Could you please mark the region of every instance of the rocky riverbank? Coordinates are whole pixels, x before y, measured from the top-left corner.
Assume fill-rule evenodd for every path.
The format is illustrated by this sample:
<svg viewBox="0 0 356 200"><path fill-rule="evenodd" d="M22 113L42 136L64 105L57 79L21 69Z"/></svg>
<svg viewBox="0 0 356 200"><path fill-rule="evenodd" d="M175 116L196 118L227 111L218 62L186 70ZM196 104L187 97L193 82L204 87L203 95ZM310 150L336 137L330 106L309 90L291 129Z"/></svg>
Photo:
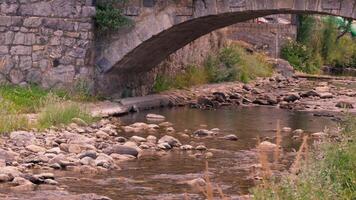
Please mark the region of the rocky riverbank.
<svg viewBox="0 0 356 200"><path fill-rule="evenodd" d="M117 99L110 102L102 102L90 105L93 114L98 116L119 115L137 111L163 107L188 106L192 108L207 109L215 109L225 106L274 106L283 109L311 112L323 116L334 116L341 112L345 112L356 113L356 80L351 78L338 79L320 77L301 78L297 76L291 77L286 77L279 75L269 78L260 78L248 84L238 83L240 82L203 85L184 90L180 90L170 91L155 95L122 99Z"/></svg>
<svg viewBox="0 0 356 200"><path fill-rule="evenodd" d="M16 131L0 137L0 193L6 191L6 195L0 196L9 199L21 199L22 193L32 194L33 199L46 197L46 199L109 199L94 194L74 195L66 192L66 188L57 181L56 171L69 171L81 174L99 174L120 169L121 163L151 156L160 156L170 151L181 151L188 152L192 157L200 159L208 159L214 156L214 152L202 143L191 142L191 138L216 138L222 140L236 141L240 139L235 134L222 134L219 129L198 129L191 131L176 132L173 124L166 121L164 116L149 113L146 118L153 123L134 123L130 125L123 125L118 118L103 119L93 124L87 124L80 119L73 119L73 123L65 127L53 127L42 132L36 130L28 131ZM355 81L351 80L338 80L318 81L301 78L286 78L279 75L271 78L259 79L251 84L233 83L227 83L196 87L188 90L173 91L158 95L140 98L125 99L109 103L98 103L107 107L93 106L97 110L106 111L105 115L119 114L164 106L187 106L197 109L216 109L227 106L273 106L285 109L311 111L319 116L336 117L336 114L347 110L352 113L356 111L354 102L356 102ZM281 131L291 133L294 139L300 139L304 130L293 130L285 126ZM248 165L249 171L256 167L256 150L249 151L251 159ZM272 138L261 138L265 141L260 144L268 148L276 148L276 145L270 142ZM321 132L313 134L314 138L325 137L328 133ZM196 179L186 183L193 185L202 180ZM252 179L259 179L258 173L252 173ZM185 143L176 138L186 138ZM149 136L141 137L139 133L144 133ZM165 134L157 136L157 132ZM286 166L289 159L285 159ZM102 116L103 112L97 114Z"/></svg>

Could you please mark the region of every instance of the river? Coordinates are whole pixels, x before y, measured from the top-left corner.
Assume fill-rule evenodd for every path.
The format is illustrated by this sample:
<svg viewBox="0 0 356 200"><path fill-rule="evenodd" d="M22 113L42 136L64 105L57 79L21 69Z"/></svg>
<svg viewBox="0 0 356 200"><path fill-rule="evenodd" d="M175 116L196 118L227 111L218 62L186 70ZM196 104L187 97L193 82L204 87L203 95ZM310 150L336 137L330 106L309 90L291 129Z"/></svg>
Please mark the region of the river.
<svg viewBox="0 0 356 200"><path fill-rule="evenodd" d="M249 190L255 183L250 173L251 165L256 164L256 155L253 150L257 143L257 136L263 139L274 138L277 120L280 120L281 127L289 127L293 129L302 129L309 133L322 131L326 128L335 128L337 124L329 118L314 117L311 113L294 112L275 108L263 107L226 107L218 110L202 110L185 108L161 109L148 112L164 115L168 121L173 123L176 133L170 134L185 144L190 144L194 145L203 144L213 153L213 157L208 159L210 175L214 184L220 185L225 194L232 196L247 194ZM115 199L183 199L186 192L190 199L203 199L196 190L183 182L204 176L205 159L196 152L185 152L177 151L163 152L144 155L139 159L124 163L120 166L122 170L91 177L69 172L60 172L59 183L66 185L68 190L75 193L88 193L92 192ZM178 132L185 132L189 133L200 128L210 129L215 128L220 128L221 135L212 138L200 139L185 138ZM298 148L300 140L292 139L291 133L283 133L283 151L290 152ZM125 124L130 124L136 122L147 122L145 118L148 111L125 116L120 119ZM227 134L235 134L239 138L238 142L221 139L220 137ZM157 139L167 133L163 131L157 134ZM136 134L147 137L148 133ZM133 134L120 134L129 137Z"/></svg>

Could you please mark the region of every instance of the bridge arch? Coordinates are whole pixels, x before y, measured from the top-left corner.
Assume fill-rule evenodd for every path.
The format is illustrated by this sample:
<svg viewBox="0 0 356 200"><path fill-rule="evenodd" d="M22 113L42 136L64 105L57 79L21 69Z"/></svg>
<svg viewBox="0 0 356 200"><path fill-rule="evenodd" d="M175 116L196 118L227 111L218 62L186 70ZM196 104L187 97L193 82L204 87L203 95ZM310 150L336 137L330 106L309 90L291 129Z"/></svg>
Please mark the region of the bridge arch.
<svg viewBox="0 0 356 200"><path fill-rule="evenodd" d="M334 15L352 19L356 19L356 0L203 0L199 0L191 1L192 4L187 3L183 6L166 0L163 7L142 8L143 11L135 17L135 24L133 27L121 30L107 38L98 41L96 64L101 74L98 76L105 77L110 77L110 82L115 82L114 78L123 73L130 74L136 74L151 70L171 54L200 37L215 30L248 20L269 15L278 14L309 14ZM186 2L190 0L182 0Z"/></svg>

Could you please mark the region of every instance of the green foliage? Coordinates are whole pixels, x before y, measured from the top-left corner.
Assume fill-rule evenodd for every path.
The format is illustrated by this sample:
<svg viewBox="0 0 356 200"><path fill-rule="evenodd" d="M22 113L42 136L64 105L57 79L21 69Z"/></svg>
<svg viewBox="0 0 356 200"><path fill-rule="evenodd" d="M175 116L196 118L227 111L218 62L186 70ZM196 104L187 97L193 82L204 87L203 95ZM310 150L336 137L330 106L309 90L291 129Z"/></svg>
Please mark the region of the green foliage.
<svg viewBox="0 0 356 200"><path fill-rule="evenodd" d="M337 18L333 17L327 17L318 22L310 16L300 16L301 21L299 29L297 42L291 41L285 44L281 51L281 57L289 61L292 66L297 70L307 73L318 73L323 65L329 65L339 67L356 67L355 63L356 53L356 44L349 34L337 40L339 33L337 22Z"/></svg>
<svg viewBox="0 0 356 200"><path fill-rule="evenodd" d="M310 41L314 31L316 23L316 21L314 17L310 15L298 15L299 25L297 35L297 41L303 44L308 44Z"/></svg>
<svg viewBox="0 0 356 200"><path fill-rule="evenodd" d="M179 88L179 89L207 83L214 83L230 81L238 81L247 82L258 77L263 77L270 76L273 72L271 65L266 60L264 56L258 53L251 54L246 52L243 48L237 45L230 45L220 50L216 56L211 55L207 58L203 66L188 66L185 72L179 74L174 77L166 78L162 76L158 76L155 82L153 89L154 92L159 92L174 88Z"/></svg>
<svg viewBox="0 0 356 200"><path fill-rule="evenodd" d="M62 98L66 100L83 101L94 101L98 98L90 94L89 88L86 82L82 81L78 81L74 88L66 90L46 90L40 87L35 85L25 86L25 87L13 85L0 85L0 97L9 102L10 102L14 110L20 113L33 113L37 111L42 105L43 99L47 97L50 94Z"/></svg>
<svg viewBox="0 0 356 200"><path fill-rule="evenodd" d="M6 100L2 99L0 99L0 133L8 133L15 130L26 129L30 128L29 127L29 123L27 118L19 113L18 114L17 108L14 104Z"/></svg>
<svg viewBox="0 0 356 200"><path fill-rule="evenodd" d="M88 123L94 122L94 118L83 108L77 103L67 101L57 96L53 95L49 95L43 102L43 107L40 112L38 122L38 128L43 129L48 128L52 126L57 126L63 124L65 125L71 123L73 118L79 118L83 120Z"/></svg>
<svg viewBox="0 0 356 200"><path fill-rule="evenodd" d="M96 14L94 18L99 31L102 32L111 31L115 31L122 27L126 26L131 24L132 22L129 18L125 17L122 13L122 10L115 7L115 1L100 1L102 2L98 2Z"/></svg>
<svg viewBox="0 0 356 200"><path fill-rule="evenodd" d="M304 167L301 173L296 176L284 176L280 182L273 181L263 187L258 187L253 190L254 199L259 200L285 199L286 200L317 200L321 199L326 200L342 199L349 200L356 198L356 144L355 140L356 134L356 117L351 117L343 126L343 134L341 142L327 142L322 148L323 159L317 159L315 155L312 161L312 164Z"/></svg>
<svg viewBox="0 0 356 200"><path fill-rule="evenodd" d="M305 45L302 44L294 41L290 41L282 48L281 52L281 56L282 58L287 60L296 70L308 73L317 73L322 65L321 58L319 54L317 53L313 54L312 50Z"/></svg>
<svg viewBox="0 0 356 200"><path fill-rule="evenodd" d="M17 111L27 113L35 112L38 107L39 107L41 103L41 99L46 96L47 96L48 92L44 90L37 86L31 86L23 87L11 85L3 85L1 86L0 87L0 97L7 101L11 103L12 108Z"/></svg>

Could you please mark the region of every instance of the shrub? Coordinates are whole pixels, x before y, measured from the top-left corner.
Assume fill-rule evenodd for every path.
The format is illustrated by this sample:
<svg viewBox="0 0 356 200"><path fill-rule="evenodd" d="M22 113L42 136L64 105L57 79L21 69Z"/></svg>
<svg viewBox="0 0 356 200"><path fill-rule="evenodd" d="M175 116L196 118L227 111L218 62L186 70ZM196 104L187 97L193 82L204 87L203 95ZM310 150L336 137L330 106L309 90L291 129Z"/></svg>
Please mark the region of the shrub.
<svg viewBox="0 0 356 200"><path fill-rule="evenodd" d="M297 42L293 41L289 41L282 47L281 52L281 57L289 62L296 70L308 73L317 73L322 65L321 58L319 54L317 53L313 54L312 50L307 47L307 46Z"/></svg>
<svg viewBox="0 0 356 200"><path fill-rule="evenodd" d="M49 95L43 102L43 107L40 112L38 120L38 128L43 129L48 128L52 126L57 126L63 124L65 125L71 123L73 118L79 118L83 120L88 123L94 122L94 118L83 108L77 103L72 102L68 101L65 101L57 96L53 95Z"/></svg>
<svg viewBox="0 0 356 200"><path fill-rule="evenodd" d="M158 92L174 88L178 88L180 89L196 85L208 83L216 83L230 81L238 81L247 82L256 78L270 76L273 72L272 66L267 61L264 55L257 53L249 54L241 47L235 44L236 45L230 45L221 49L217 54L208 56L203 66L198 66L190 65L184 72L180 73L173 77L168 77L158 76L153 87L153 92Z"/></svg>
<svg viewBox="0 0 356 200"><path fill-rule="evenodd" d="M115 7L114 5L114 1L104 1L97 4L97 9L95 17L94 16L95 22L97 27L100 32L113 31L115 31L124 26L130 25L132 23L130 19L126 17L122 14L122 10Z"/></svg>

